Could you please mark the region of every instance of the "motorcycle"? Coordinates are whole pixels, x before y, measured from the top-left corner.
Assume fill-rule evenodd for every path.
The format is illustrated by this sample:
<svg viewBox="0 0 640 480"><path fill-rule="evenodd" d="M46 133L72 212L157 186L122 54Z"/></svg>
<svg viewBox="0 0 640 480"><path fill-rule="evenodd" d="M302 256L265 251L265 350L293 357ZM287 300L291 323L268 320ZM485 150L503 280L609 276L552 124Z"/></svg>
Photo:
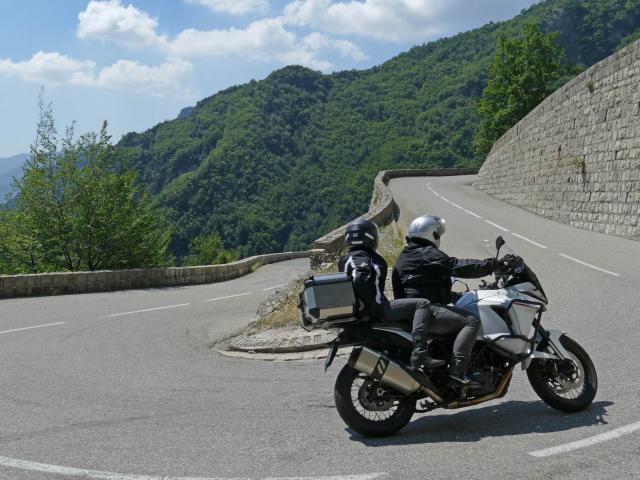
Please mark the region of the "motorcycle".
<svg viewBox="0 0 640 480"><path fill-rule="evenodd" d="M521 364L535 393L548 405L563 412L576 412L586 409L592 402L597 392L597 376L595 366L586 351L563 331L544 328L541 322L548 300L539 279L519 255L507 254L500 259L494 282L483 281L479 288L462 294L454 306L471 312L480 318L482 327L471 356L469 375L479 386L470 387L452 383L448 378L446 366L424 371L412 370L409 361L413 345L410 321L393 324L352 316L351 309L345 307L353 297L336 301L336 284L329 285L331 300L323 299L328 306L326 318L318 314L324 293L308 288L301 295L301 325L308 330L317 328L338 329L338 335L329 345L329 353L325 362L325 371L331 366L339 348L353 346L352 352L337 378L334 390L335 405L340 416L351 429L367 437L379 437L394 434L408 424L414 414L429 412L439 408L459 409L506 396L515 366ZM433 357L447 360L451 351L454 337L431 335ZM496 240L496 259L505 241L499 236Z"/></svg>

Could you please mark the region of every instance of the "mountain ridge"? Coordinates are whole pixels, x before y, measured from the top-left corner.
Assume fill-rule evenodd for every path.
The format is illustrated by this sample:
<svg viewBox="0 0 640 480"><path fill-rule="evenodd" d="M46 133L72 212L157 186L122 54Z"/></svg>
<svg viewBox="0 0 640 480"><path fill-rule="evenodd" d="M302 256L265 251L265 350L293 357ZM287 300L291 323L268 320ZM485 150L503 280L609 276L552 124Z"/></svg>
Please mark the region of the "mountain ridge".
<svg viewBox="0 0 640 480"><path fill-rule="evenodd" d="M29 158L29 154L24 153L11 156L10 157L0 158L0 204L4 203L6 196L12 191L14 177L19 179L22 175L22 171L25 161Z"/></svg>
<svg viewBox="0 0 640 480"><path fill-rule="evenodd" d="M409 167L421 168L479 166L482 160L475 155L470 142L475 125L473 105L486 84L488 69L498 35L517 36L527 22L538 23L545 32L561 29L558 42L567 52L567 63L588 65L612 52L622 41L640 29L640 1L608 0L548 0L527 9L511 20L487 25L408 50L382 64L366 70L349 70L327 75L294 65L277 70L262 80L231 87L198 102L189 115L160 124L140 134L126 134L116 148L139 173L142 184L166 210L174 226L173 253L183 255L190 239L202 232L219 231L227 247L237 248L241 255L305 248L312 240L366 211L373 179L379 170Z"/></svg>

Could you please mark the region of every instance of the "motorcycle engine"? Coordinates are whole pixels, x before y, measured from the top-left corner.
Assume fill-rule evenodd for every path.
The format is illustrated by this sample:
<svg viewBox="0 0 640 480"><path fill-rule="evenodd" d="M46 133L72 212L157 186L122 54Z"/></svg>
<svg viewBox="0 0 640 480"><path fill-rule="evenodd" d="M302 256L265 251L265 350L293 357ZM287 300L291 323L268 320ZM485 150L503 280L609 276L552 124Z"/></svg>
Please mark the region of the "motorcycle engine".
<svg viewBox="0 0 640 480"><path fill-rule="evenodd" d="M479 367L471 370L468 375L470 378L480 383L481 383L482 387L478 389L473 390L474 395L481 395L491 393L495 390L495 386L497 379L495 373L484 368Z"/></svg>

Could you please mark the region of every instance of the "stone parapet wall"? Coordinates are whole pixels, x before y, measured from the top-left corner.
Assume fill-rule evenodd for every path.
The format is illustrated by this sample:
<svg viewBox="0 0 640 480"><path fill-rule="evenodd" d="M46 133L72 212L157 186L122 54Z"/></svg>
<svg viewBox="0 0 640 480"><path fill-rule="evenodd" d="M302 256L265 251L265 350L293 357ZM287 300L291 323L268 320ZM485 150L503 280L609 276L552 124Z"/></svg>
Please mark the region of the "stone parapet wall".
<svg viewBox="0 0 640 480"><path fill-rule="evenodd" d="M475 186L490 195L540 215L584 229L640 240L640 41L628 46L590 68L552 94L495 143L479 173Z"/></svg>
<svg viewBox="0 0 640 480"><path fill-rule="evenodd" d="M396 217L396 206L388 183L392 178L423 176L438 176L469 175L478 173L476 168L452 168L450 169L403 169L382 171L376 176L369 211L360 217L374 222L379 226L389 225ZM347 223L315 241L312 248L325 251L325 257L312 258L312 264L316 264L321 261L326 261L327 256L335 256L345 248L344 235L348 225Z"/></svg>
<svg viewBox="0 0 640 480"><path fill-rule="evenodd" d="M251 257L227 264L203 266L158 268L109 271L49 273L22 275L0 276L0 298L7 298L27 296L69 294L144 288L202 284L219 282L237 278L250 273L265 264L301 258L310 258L314 251L303 251L268 254Z"/></svg>

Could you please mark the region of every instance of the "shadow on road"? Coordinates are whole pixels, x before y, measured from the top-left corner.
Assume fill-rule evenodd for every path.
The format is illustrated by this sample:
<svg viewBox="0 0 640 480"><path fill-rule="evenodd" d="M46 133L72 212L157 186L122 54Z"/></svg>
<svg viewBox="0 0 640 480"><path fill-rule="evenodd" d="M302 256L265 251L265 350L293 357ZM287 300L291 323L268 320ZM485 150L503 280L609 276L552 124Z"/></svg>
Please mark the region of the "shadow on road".
<svg viewBox="0 0 640 480"><path fill-rule="evenodd" d="M451 442L475 442L487 437L499 437L535 433L543 433L563 431L586 426L606 424L607 407L611 406L614 402L606 401L594 402L590 408L582 412L571 414L566 414L555 410L540 401L508 401L501 404L461 411L457 413L442 414L432 413L423 415L410 423L395 436L377 439L366 438L349 430L351 440L358 441L368 446L380 446Z"/></svg>

